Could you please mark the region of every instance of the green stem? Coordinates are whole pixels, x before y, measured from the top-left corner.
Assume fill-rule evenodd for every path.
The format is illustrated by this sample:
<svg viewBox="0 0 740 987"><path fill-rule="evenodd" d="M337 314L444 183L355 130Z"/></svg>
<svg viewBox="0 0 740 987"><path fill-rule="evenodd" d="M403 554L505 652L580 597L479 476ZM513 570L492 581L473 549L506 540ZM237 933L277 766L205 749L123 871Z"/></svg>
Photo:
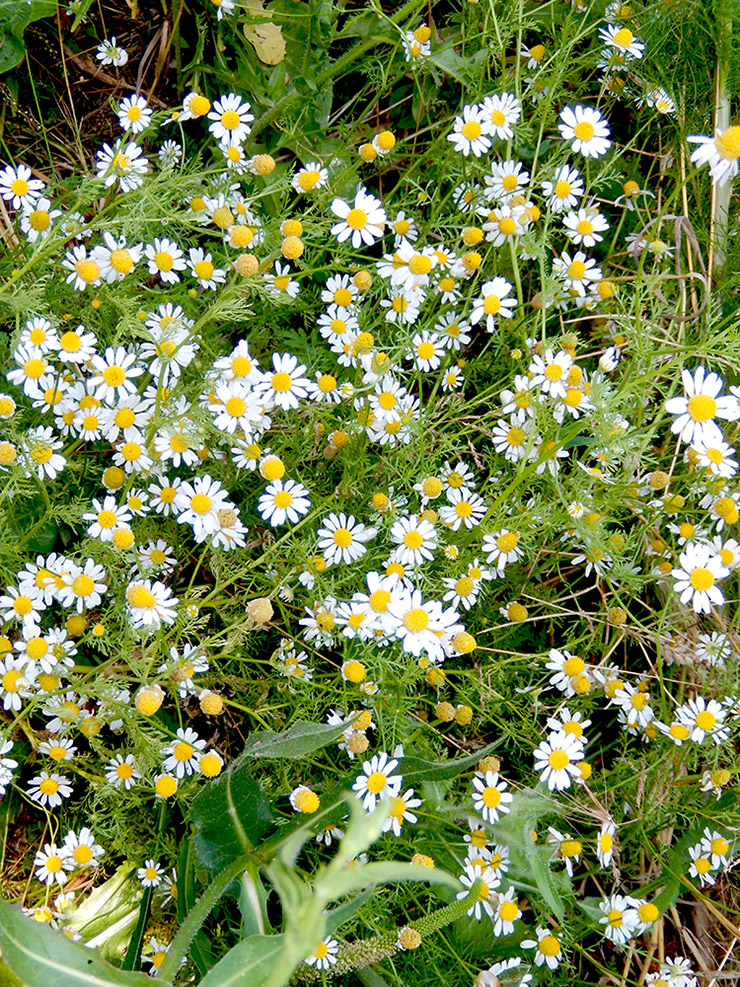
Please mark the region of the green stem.
<svg viewBox="0 0 740 987"><path fill-rule="evenodd" d="M186 956L192 941L218 900L245 869L249 860L249 855L242 855L225 868L211 883L200 896L180 927L160 968L159 977L164 982L172 982L182 959Z"/></svg>

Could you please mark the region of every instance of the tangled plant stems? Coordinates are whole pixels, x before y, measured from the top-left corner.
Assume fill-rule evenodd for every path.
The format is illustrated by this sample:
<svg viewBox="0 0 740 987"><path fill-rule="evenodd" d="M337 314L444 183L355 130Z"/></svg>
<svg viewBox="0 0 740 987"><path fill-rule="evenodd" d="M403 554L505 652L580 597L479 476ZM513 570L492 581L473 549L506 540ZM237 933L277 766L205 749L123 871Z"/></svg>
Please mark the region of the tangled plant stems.
<svg viewBox="0 0 740 987"><path fill-rule="evenodd" d="M697 113L670 87L650 42L656 15L628 4L566 5L547 31L531 5L469 5L434 22L396 19L373 133L362 116L345 120L333 153L270 152L275 116L259 117L249 92L188 92L178 108L162 110L134 91L118 101L119 138L97 149L92 174L48 182L21 160L0 170L8 226L0 299L4 324L0 508L4 589L0 596L0 794L4 795L6 895L38 923L103 952L116 964L191 983L236 949L283 950L260 984L346 979L372 963L390 983L426 984L438 963L452 984L593 983L601 974L664 987L699 983L679 933L679 891L687 886L722 915L736 846L735 774L739 708L736 615L740 489L736 485L740 351L730 294L701 275L700 241L684 211L692 243L667 237L686 194L734 182L740 158L740 126L701 136L686 131ZM444 87L445 106L423 130L394 97L412 90L420 121L428 76ZM87 903L104 893L129 919L91 931ZM119 38L100 35L96 60L122 70L129 57ZM242 840L236 861L208 828L212 812ZM242 15L230 0L215 4L219 26ZM239 915L226 889L242 877Z"/></svg>

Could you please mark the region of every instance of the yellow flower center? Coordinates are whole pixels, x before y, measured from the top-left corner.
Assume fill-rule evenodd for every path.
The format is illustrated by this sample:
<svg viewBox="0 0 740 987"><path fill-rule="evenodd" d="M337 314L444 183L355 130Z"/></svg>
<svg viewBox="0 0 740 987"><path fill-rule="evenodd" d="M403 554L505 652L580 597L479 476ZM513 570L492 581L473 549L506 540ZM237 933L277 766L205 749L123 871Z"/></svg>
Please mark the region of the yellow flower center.
<svg viewBox="0 0 740 987"><path fill-rule="evenodd" d="M498 223L498 228L501 233L506 236L509 236L515 233L517 227L514 219L510 217L503 217Z"/></svg>
<svg viewBox="0 0 740 987"><path fill-rule="evenodd" d="M711 712L704 710L696 715L695 722L697 727L704 731L711 731L714 727L716 723L716 717Z"/></svg>
<svg viewBox="0 0 740 987"><path fill-rule="evenodd" d="M560 749L556 749L551 752L548 759L549 766L555 770L563 770L570 762L570 757L566 752Z"/></svg>
<svg viewBox="0 0 740 987"><path fill-rule="evenodd" d="M352 230L361 230L367 225L368 219L366 212L364 210L357 208L353 208L349 212L345 220Z"/></svg>
<svg viewBox="0 0 740 987"><path fill-rule="evenodd" d="M560 945L558 940L552 935L545 935L538 945L539 952L546 956L552 957L557 955L560 951Z"/></svg>
<svg viewBox="0 0 740 987"><path fill-rule="evenodd" d="M697 591L705 591L711 587L714 583L714 577L709 569L702 567L698 567L691 572L689 581L693 589Z"/></svg>
<svg viewBox="0 0 740 987"><path fill-rule="evenodd" d="M476 121L469 121L464 123L461 129L462 134L465 138L467 140L471 142L480 137L482 130L480 123Z"/></svg>
<svg viewBox="0 0 740 987"><path fill-rule="evenodd" d="M373 794L378 794L383 791L387 783L387 776L381 771L377 771L370 774L367 781L367 790Z"/></svg>
<svg viewBox="0 0 740 987"><path fill-rule="evenodd" d="M34 210L28 217L30 227L38 232L42 232L47 229L50 225L51 220L48 212L43 210Z"/></svg>
<svg viewBox="0 0 740 987"><path fill-rule="evenodd" d="M735 160L740 156L740 126L731 126L725 130L722 134L715 138L715 145L722 159Z"/></svg>
<svg viewBox="0 0 740 987"><path fill-rule="evenodd" d="M84 258L76 262L75 269L76 274L84 281L89 284L99 279L101 271L99 264L95 261L89 258Z"/></svg>
<svg viewBox="0 0 740 987"><path fill-rule="evenodd" d="M93 592L95 585L93 579L84 573L77 576L72 583L72 591L79 597L83 597L87 596Z"/></svg>
<svg viewBox="0 0 740 987"><path fill-rule="evenodd" d="M214 270L214 266L210 261L202 260L194 265L194 270L198 279L208 281L211 277Z"/></svg>
<svg viewBox="0 0 740 987"><path fill-rule="evenodd" d="M180 762L186 762L193 756L194 748L189 744L183 741L179 741L174 747L173 752L174 757Z"/></svg>
<svg viewBox="0 0 740 987"><path fill-rule="evenodd" d="M519 534L514 532L510 532L500 536L496 540L496 545L500 552L507 554L517 547L519 539Z"/></svg>
<svg viewBox="0 0 740 987"><path fill-rule="evenodd" d="M424 275L428 274L432 266L432 261L430 257L420 254L412 256L408 263L409 270L416 275Z"/></svg>
<svg viewBox="0 0 740 987"><path fill-rule="evenodd" d="M429 621L429 615L423 607L412 609L405 614L403 621L405 628L412 633L418 633L423 631L428 627Z"/></svg>
<svg viewBox="0 0 740 987"><path fill-rule="evenodd" d="M593 126L590 122L584 121L580 121L574 128L574 135L580 140L586 142L591 140L594 136L595 131Z"/></svg>
<svg viewBox="0 0 740 987"><path fill-rule="evenodd" d="M586 264L582 261L573 261L568 268L568 276L574 280L581 280L586 272Z"/></svg>
<svg viewBox="0 0 740 987"><path fill-rule="evenodd" d="M131 607L139 609L153 609L156 605L156 599L149 589L143 586L132 586L127 589L126 597L127 601Z"/></svg>
<svg viewBox="0 0 740 987"><path fill-rule="evenodd" d="M692 396L688 399L687 406L688 413L691 419L700 423L714 418L717 411L717 404L714 398L705 394L698 394Z"/></svg>
<svg viewBox="0 0 740 987"><path fill-rule="evenodd" d="M221 123L226 130L233 130L237 128L241 121L239 114L234 110L228 110L221 114Z"/></svg>
<svg viewBox="0 0 740 987"><path fill-rule="evenodd" d="M272 385L274 390L280 393L286 392L290 390L292 385L292 379L289 373L284 372L280 372L273 375L272 380Z"/></svg>
<svg viewBox="0 0 740 987"><path fill-rule="evenodd" d="M489 808L496 808L499 804L501 800L501 793L495 786L487 786L482 793L482 798L485 805Z"/></svg>

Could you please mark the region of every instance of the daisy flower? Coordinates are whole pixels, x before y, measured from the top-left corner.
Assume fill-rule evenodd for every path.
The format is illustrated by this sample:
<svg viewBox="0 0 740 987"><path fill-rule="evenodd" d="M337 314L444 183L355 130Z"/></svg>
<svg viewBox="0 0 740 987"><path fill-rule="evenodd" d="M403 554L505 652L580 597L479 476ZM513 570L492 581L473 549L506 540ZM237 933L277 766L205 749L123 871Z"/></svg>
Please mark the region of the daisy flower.
<svg viewBox="0 0 740 987"><path fill-rule="evenodd" d="M135 135L146 129L151 122L152 109L148 107L147 100L137 94L133 94L121 100L117 113L122 130L130 132Z"/></svg>
<svg viewBox="0 0 740 987"><path fill-rule="evenodd" d="M608 123L596 109L578 104L575 108L565 107L560 114L562 122L557 126L564 140L570 141L572 150L586 157L598 158L604 155L612 144L609 138L610 133Z"/></svg>
<svg viewBox="0 0 740 987"><path fill-rule="evenodd" d="M95 286L99 285L101 280L101 266L92 256L88 256L87 249L84 245L78 244L65 254L62 260L62 266L66 268L71 272L66 276L66 283L70 284L76 291L83 291L90 285ZM60 359L64 359L64 357L60 355Z"/></svg>
<svg viewBox="0 0 740 987"><path fill-rule="evenodd" d="M226 282L226 270L215 267L210 251L206 252L201 248L189 248L189 269L191 274L199 283L202 288L210 290L217 290L218 285Z"/></svg>
<svg viewBox="0 0 740 987"><path fill-rule="evenodd" d="M710 613L712 605L721 605L724 601L724 595L715 583L731 574L730 570L723 565L720 557L709 543L689 543L679 557L679 568L673 569L674 590L679 596L682 603L686 604L690 603L696 613Z"/></svg>
<svg viewBox="0 0 740 987"><path fill-rule="evenodd" d="M645 47L644 43L640 42L627 27L619 27L613 23L599 29L600 36L606 45L614 48L625 56L629 56L629 60L642 58Z"/></svg>
<svg viewBox="0 0 740 987"><path fill-rule="evenodd" d="M110 38L100 43L96 50L96 58L103 65L113 65L117 67L121 67L127 63L129 57L127 52L122 46L117 45L115 35Z"/></svg>
<svg viewBox="0 0 740 987"><path fill-rule="evenodd" d="M735 454L735 448L722 440L706 441L702 437L692 441L692 448L696 455L698 463L709 470L712 475L719 476L727 479L735 475L738 469L738 462L731 457Z"/></svg>
<svg viewBox="0 0 740 987"><path fill-rule="evenodd" d="M179 728L176 732L176 737L167 747L164 752L167 755L163 763L163 770L174 774L178 780L195 773L203 754L206 743L205 739L200 739L195 731L190 728Z"/></svg>
<svg viewBox="0 0 740 987"><path fill-rule="evenodd" d="M28 166L20 164L16 166L8 165L0 171L0 194L5 201L9 202L13 209L21 209L32 205L41 195L45 186L43 181L31 177L32 173Z"/></svg>
<svg viewBox="0 0 740 987"><path fill-rule="evenodd" d="M163 878L163 869L160 863L150 859L145 861L144 866L137 869L137 878L144 887L157 887L161 882Z"/></svg>
<svg viewBox="0 0 740 987"><path fill-rule="evenodd" d="M729 861L730 844L726 837L721 833L717 831L713 831L710 827L705 827L701 842L703 850L711 857L711 865L713 869L717 869L721 867L726 867Z"/></svg>
<svg viewBox="0 0 740 987"><path fill-rule="evenodd" d="M734 179L738 172L738 160L740 156L740 126L735 125L729 127L723 131L716 130L714 137L698 135L692 135L687 138L689 142L699 145L691 154L690 161L698 166L709 165L713 183L721 186Z"/></svg>
<svg viewBox="0 0 740 987"><path fill-rule="evenodd" d="M328 176L328 169L324 168L319 162L309 162L305 166L298 170L291 180L291 184L295 191L301 193L308 193L321 188L327 184Z"/></svg>
<svg viewBox="0 0 740 987"><path fill-rule="evenodd" d="M414 788L409 788L402 794L391 800L390 814L383 824L383 832L392 832L394 836L400 837L403 825L407 822L411 824L416 823L418 818L411 810L422 806L422 800L414 797Z"/></svg>
<svg viewBox="0 0 740 987"><path fill-rule="evenodd" d="M301 400L307 397L311 380L305 376L306 366L300 363L295 355L272 353L273 374L265 370L261 381L256 385L256 391L262 400L272 405L276 405L286 411L298 408Z"/></svg>
<svg viewBox="0 0 740 987"><path fill-rule="evenodd" d="M510 160L503 162L494 162L491 166L491 174L485 178L487 190L493 197L504 203L522 192L524 188L529 182L529 173L523 170L521 162Z"/></svg>
<svg viewBox="0 0 740 987"><path fill-rule="evenodd" d="M374 528L370 528L357 521L352 515L336 514L332 512L324 520L318 531L318 548L322 553L327 566L341 563L348 564L360 558L367 550L364 542L368 541L374 537L378 531Z"/></svg>
<svg viewBox="0 0 740 987"><path fill-rule="evenodd" d="M599 923L604 926L604 937L617 945L623 945L636 935L637 928L640 923L639 915L636 908L632 907L633 899L621 895L615 894L599 902L599 908L602 913Z"/></svg>
<svg viewBox="0 0 740 987"><path fill-rule="evenodd" d="M102 595L108 591L107 576L103 566L88 558L85 562L83 567L73 566L69 575L69 581L58 591L57 600L62 606L69 607L74 606L78 613L82 613L87 609L91 609L98 606L102 600Z"/></svg>
<svg viewBox="0 0 740 987"><path fill-rule="evenodd" d="M458 880L467 889L460 892L456 896L458 901L468 896L470 888L480 879L481 883L476 900L468 910L467 915L473 917L479 922L484 912L491 918L494 914L494 895L501 882L501 877L492 869L483 865L467 863L464 872Z"/></svg>
<svg viewBox="0 0 740 987"><path fill-rule="evenodd" d="M317 970L327 970L337 962L337 954L339 947L338 942L330 937L324 939L313 953L305 959L305 963L310 966L315 966Z"/></svg>
<svg viewBox="0 0 740 987"><path fill-rule="evenodd" d="M557 169L551 181L542 181L542 187L543 193L547 200L547 206L555 212L561 212L576 206L579 198L584 194L585 189L584 184L577 169L565 165Z"/></svg>
<svg viewBox="0 0 740 987"><path fill-rule="evenodd" d="M71 795L73 788L67 783L66 776L55 774L49 774L45 771L31 779L27 791L30 798L45 807L55 808L61 805L63 799Z"/></svg>
<svg viewBox="0 0 740 987"><path fill-rule="evenodd" d="M256 117L250 112L251 104L236 94L230 93L213 102L213 110L206 115L210 121L209 130L218 141L238 144L244 141L251 131L251 123Z"/></svg>
<svg viewBox="0 0 740 987"><path fill-rule="evenodd" d="M63 848L58 848L55 843L50 844L46 843L43 850L38 850L34 859L33 867L37 868L36 873L37 879L49 887L55 884L64 885L68 878L66 871L72 869Z"/></svg>
<svg viewBox="0 0 740 987"><path fill-rule="evenodd" d="M21 452L27 477L34 474L41 480L48 479L53 481L64 468L67 461L65 457L57 451L64 446L63 441L55 436L51 427L39 426L29 432L21 447Z"/></svg>
<svg viewBox="0 0 740 987"><path fill-rule="evenodd" d="M489 565L495 565L498 570L498 576L502 575L507 565L515 561L523 555L523 549L519 547L520 533L505 528L497 532L483 535L481 548L487 555L487 561Z"/></svg>
<svg viewBox="0 0 740 987"><path fill-rule="evenodd" d="M207 474L195 477L192 483L186 482L179 487L177 494L178 522L192 525L196 541L200 542L218 529L218 512L228 507L227 493L218 481L214 480Z"/></svg>
<svg viewBox="0 0 740 987"><path fill-rule="evenodd" d="M488 124L488 131L494 136L502 140L510 140L513 136L513 126L519 120L521 113L521 103L513 93L504 93L500 95L486 96L479 105L480 114Z"/></svg>
<svg viewBox="0 0 740 987"><path fill-rule="evenodd" d="M700 842L694 846L689 848L689 854L691 861L689 869L689 876L700 879L700 887L710 886L715 884L715 877L711 872L712 868L710 856L710 852Z"/></svg>
<svg viewBox="0 0 740 987"><path fill-rule="evenodd" d="M557 845L558 853L559 857L564 861L568 875L572 878L573 875L574 863L579 863L583 848L581 842L561 833L553 827L548 827L548 843L553 843Z"/></svg>
<svg viewBox="0 0 740 987"><path fill-rule="evenodd" d="M374 812L379 799L394 799L399 797L403 781L402 776L392 774L398 765L398 759L389 759L387 752L381 752L362 764L362 772L356 779L352 787L357 799L361 799L365 810L369 812Z"/></svg>
<svg viewBox="0 0 740 987"><path fill-rule="evenodd" d="M472 153L476 158L491 148L490 134L493 126L489 116L488 120L481 106L465 104L461 114L455 118L452 132L446 138L453 143L455 151L462 154L466 157Z"/></svg>
<svg viewBox="0 0 740 987"><path fill-rule="evenodd" d="M341 244L350 238L353 248L358 249L364 244L370 246L384 234L387 216L380 200L361 187L357 191L352 205L337 197L331 202L331 210L341 221L332 226L331 233Z"/></svg>
<svg viewBox="0 0 740 987"><path fill-rule="evenodd" d="M556 353L548 348L543 355L534 354L529 367L530 381L530 388L539 388L543 394L548 394L553 398L565 398L568 384L568 373L573 365L573 358L565 350L561 350Z"/></svg>
<svg viewBox="0 0 740 987"><path fill-rule="evenodd" d="M711 737L714 743L718 746L726 740L729 735L729 728L723 724L728 713L727 708L714 699L705 700L701 695L690 700L677 708L676 713L678 720L690 730L691 740L697 743L702 743L707 736Z"/></svg>
<svg viewBox="0 0 740 987"><path fill-rule="evenodd" d="M535 770L541 772L540 781L546 782L550 791L561 791L570 787L574 779L581 774L577 762L584 758L583 740L563 730L550 735L547 740L541 742L533 753L535 760Z"/></svg>
<svg viewBox="0 0 740 987"><path fill-rule="evenodd" d="M128 754L124 756L119 753L114 756L108 763L105 770L106 780L117 788L123 788L128 792L142 776L135 768L134 754Z"/></svg>
<svg viewBox="0 0 740 987"><path fill-rule="evenodd" d="M537 940L526 939L521 942L520 947L524 949L536 949L534 960L536 967L546 964L549 969L553 970L557 968L562 957L562 949L559 939L546 927L537 926L536 930Z"/></svg>
<svg viewBox="0 0 740 987"><path fill-rule="evenodd" d="M293 524L297 523L301 516L306 514L310 508L309 491L301 484L292 480L277 480L268 485L264 494L259 498L257 509L261 517L274 527L284 524L286 520Z"/></svg>
<svg viewBox="0 0 740 987"><path fill-rule="evenodd" d="M740 406L733 396L720 394L724 385L722 378L714 372L706 373L704 367L698 366L693 374L686 367L682 371L682 379L684 387L684 396L674 397L665 402L665 410L671 414L678 416L671 426L671 431L688 445L699 439L707 444L714 444L723 440L722 434L714 418L718 418L733 421L740 417Z"/></svg>
<svg viewBox="0 0 740 987"><path fill-rule="evenodd" d="M432 560L437 546L437 535L432 523L427 520L408 517L400 519L393 524L390 530L390 537L397 547L393 553L393 557L398 559L403 565L420 565L426 560Z"/></svg>
<svg viewBox="0 0 740 987"><path fill-rule="evenodd" d="M489 333L495 330L497 317L511 318L513 314L513 309L518 303L517 298L507 297L513 288L512 284L502 277L496 277L491 281L484 282L481 288L481 295L474 300L470 321L473 326L485 318L485 327Z"/></svg>
<svg viewBox="0 0 740 987"><path fill-rule="evenodd" d="M473 778L473 786L472 799L475 810L480 814L484 821L490 824L497 822L501 814L506 814L510 812L510 805L513 800L513 795L507 791L508 783L499 777L498 773L487 771L483 777L477 776Z"/></svg>

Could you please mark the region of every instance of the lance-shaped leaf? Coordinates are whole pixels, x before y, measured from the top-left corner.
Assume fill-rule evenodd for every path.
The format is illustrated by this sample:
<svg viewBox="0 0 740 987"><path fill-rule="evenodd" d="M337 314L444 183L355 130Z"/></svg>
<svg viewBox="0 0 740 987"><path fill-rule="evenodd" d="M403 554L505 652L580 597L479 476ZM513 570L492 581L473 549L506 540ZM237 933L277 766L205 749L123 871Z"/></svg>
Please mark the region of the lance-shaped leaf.
<svg viewBox="0 0 740 987"><path fill-rule="evenodd" d="M303 757L338 739L348 724L330 725L298 720L282 733L266 731L252 735L240 759L245 758L282 758L295 759Z"/></svg>
<svg viewBox="0 0 740 987"><path fill-rule="evenodd" d="M144 974L124 971L113 966L101 958L95 950L89 949L44 925L36 923L23 914L20 908L0 900L0 950L10 969L29 987L144 987L151 986L151 979Z"/></svg>
<svg viewBox="0 0 740 987"><path fill-rule="evenodd" d="M200 987L258 987L265 982L273 969L275 961L284 948L285 935L268 936L254 935L246 938L229 951L226 955L207 975L200 983Z"/></svg>

